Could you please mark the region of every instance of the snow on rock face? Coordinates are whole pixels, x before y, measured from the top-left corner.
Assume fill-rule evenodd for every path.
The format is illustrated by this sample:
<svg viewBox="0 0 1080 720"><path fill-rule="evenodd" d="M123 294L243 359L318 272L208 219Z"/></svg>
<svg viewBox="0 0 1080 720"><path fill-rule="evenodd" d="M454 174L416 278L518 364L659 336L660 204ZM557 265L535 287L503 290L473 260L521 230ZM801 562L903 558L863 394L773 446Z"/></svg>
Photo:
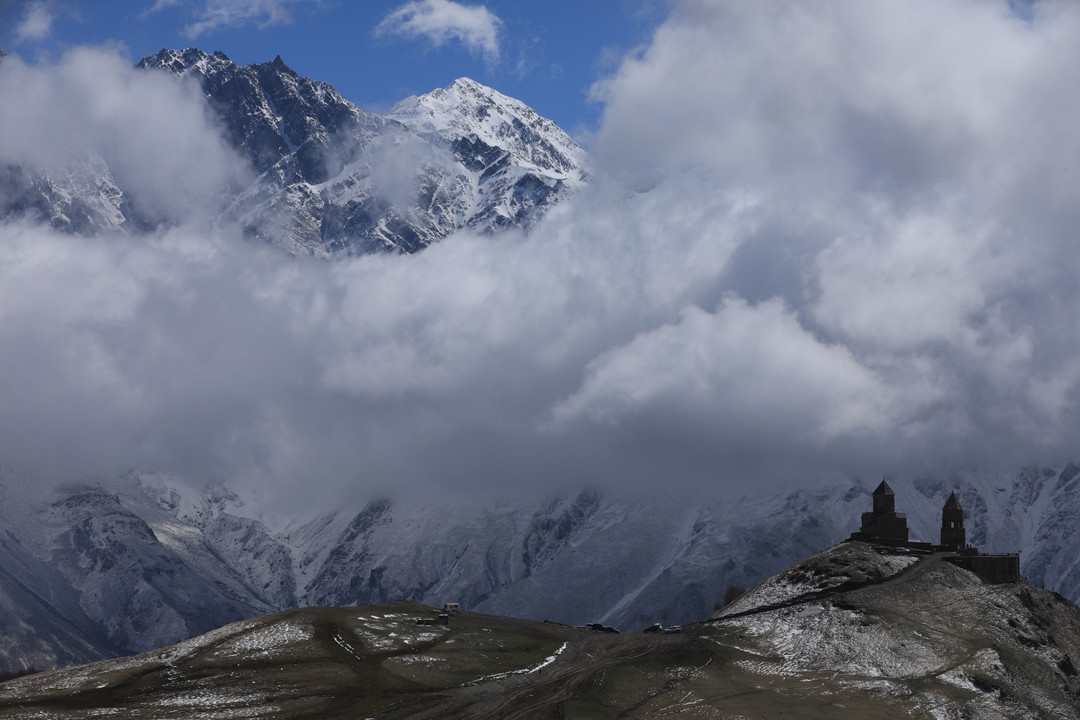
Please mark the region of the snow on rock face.
<svg viewBox="0 0 1080 720"><path fill-rule="evenodd" d="M466 171L455 176L468 201L461 222L463 226L487 232L513 226L529 229L538 221L546 208L574 192L586 182L586 153L552 121L542 117L525 104L467 78L460 78L449 86L418 97L410 97L391 108L385 117L399 122L451 153L456 165Z"/></svg>
<svg viewBox="0 0 1080 720"><path fill-rule="evenodd" d="M141 61L138 66L142 68L152 65L154 68L167 71L179 77L194 73L202 75L223 71L235 66L224 53L217 51L210 55L195 48L188 48L184 50L172 50L163 48L160 52Z"/></svg>
<svg viewBox="0 0 1080 720"><path fill-rule="evenodd" d="M173 481L168 475L157 473L133 473L129 478L153 502L169 515L151 524L158 541L175 548L179 552L190 555L185 546L209 547L215 557L223 561L238 574L245 585L271 608L284 608L296 605L296 587L289 550L259 521L235 513L243 504L236 494L219 484L199 491Z"/></svg>
<svg viewBox="0 0 1080 720"><path fill-rule="evenodd" d="M182 51L164 50L139 62L138 67L197 80L225 129L226 140L248 160L259 180L238 193L224 219L241 224L246 233L293 252L329 256L385 251L415 252L463 227L489 233L509 227L530 229L547 209L583 184L585 153L560 128L525 105L470 80L459 80L448 88L404 101L383 117L365 111L344 99L330 85L300 77L279 58L265 64L237 66L220 52L212 55L190 48Z"/></svg>
<svg viewBox="0 0 1080 720"><path fill-rule="evenodd" d="M87 235L122 229L127 221L124 213L125 197L104 160L96 153L83 157L71 157L63 169L48 171L15 163L0 164L0 218L17 218L46 224L57 231Z"/></svg>
<svg viewBox="0 0 1080 720"><path fill-rule="evenodd" d="M540 116L531 107L468 78L460 78L446 88L436 90L423 96L407 98L391 108L386 115L421 132L432 134L457 142L465 143L458 148L465 163L485 164L484 151L495 148L506 152L515 164L532 167L551 177L584 180L585 152L553 122Z"/></svg>
<svg viewBox="0 0 1080 720"><path fill-rule="evenodd" d="M63 493L62 497L43 509L44 524L53 529L48 562L63 574L80 595L80 605L88 616L102 625L112 644L131 651L162 645L228 622L274 609L261 595L244 582L243 574L233 568L196 527L163 513L127 483L120 492L99 486L74 486Z"/></svg>
<svg viewBox="0 0 1080 720"><path fill-rule="evenodd" d="M100 659L118 652L99 627L85 613L79 605L79 596L59 572L37 559L6 530L0 530L0 671L19 672L32 668L43 669Z"/></svg>

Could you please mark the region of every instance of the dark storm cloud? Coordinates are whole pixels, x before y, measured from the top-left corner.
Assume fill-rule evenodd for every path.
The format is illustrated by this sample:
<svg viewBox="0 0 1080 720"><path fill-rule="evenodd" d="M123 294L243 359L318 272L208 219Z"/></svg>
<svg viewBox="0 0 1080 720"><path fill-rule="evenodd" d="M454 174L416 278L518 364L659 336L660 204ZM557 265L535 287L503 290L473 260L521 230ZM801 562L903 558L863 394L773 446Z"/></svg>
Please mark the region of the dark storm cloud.
<svg viewBox="0 0 1080 720"><path fill-rule="evenodd" d="M730 3L680 2L649 44L594 89L606 112L597 136L594 186L552 212L532 235L482 238L459 234L413 257L373 256L328 263L285 257L198 221L199 191L235 182L235 159L222 147L196 96L162 78L143 76L101 51L45 69L0 64L0 91L27 88L25 108L3 111L0 152L5 159L64 163L54 147L57 133L139 179L174 225L150 235L76 238L25 225L6 225L0 247L0 458L63 476L136 465L265 488L294 500L322 487L367 494L398 486L527 488L587 482L660 487L738 486L764 479L799 480L821 472L1053 459L1076 453L1080 336L1075 329L1080 132L1077 128L1080 13L1073 5L1038 4L1031 19L1011 16L1007 4L955 0L920 3ZM102 109L75 122L72 96ZM162 177L192 177L177 195L163 190ZM144 150L128 152L123 137L139 138ZM149 92L161 114L148 114L142 99Z"/></svg>

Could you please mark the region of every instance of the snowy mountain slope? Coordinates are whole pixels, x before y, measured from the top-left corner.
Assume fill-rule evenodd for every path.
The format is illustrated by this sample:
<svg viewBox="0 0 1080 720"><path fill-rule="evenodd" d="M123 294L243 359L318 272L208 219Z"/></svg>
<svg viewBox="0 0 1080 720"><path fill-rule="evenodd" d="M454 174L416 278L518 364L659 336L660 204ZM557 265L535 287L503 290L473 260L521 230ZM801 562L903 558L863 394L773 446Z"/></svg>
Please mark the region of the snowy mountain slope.
<svg viewBox="0 0 1080 720"><path fill-rule="evenodd" d="M1080 599L1080 537L1075 530L1080 524L1080 468L1075 462L1059 466L1029 466L1013 474L979 472L951 473L939 478L916 478L896 485L898 510L902 503L920 523L918 535L936 542L939 530L940 509L951 492L955 491L964 511L968 542L990 552L1021 552L1021 573L1035 585L1059 592L1071 599Z"/></svg>
<svg viewBox="0 0 1080 720"><path fill-rule="evenodd" d="M587 180L584 168L588 161L583 150L553 122L542 117L526 105L467 78L460 78L449 86L418 97L410 97L391 108L386 117L398 121L424 136L448 145L456 161L470 172L462 177L472 183L473 206L464 220L465 227L493 230L512 225L530 228L542 214L539 210L569 194Z"/></svg>
<svg viewBox="0 0 1080 720"><path fill-rule="evenodd" d="M79 604L79 595L61 574L36 558L8 532L0 530L0 670L16 672L30 668L48 668L90 661L112 656L121 651L83 611Z"/></svg>
<svg viewBox="0 0 1080 720"><path fill-rule="evenodd" d="M607 616L607 621L619 627L633 628L654 621L681 623L699 619L721 601L730 586L747 587L787 566L795 558L803 557L846 536L870 501L866 490L860 485L842 479L826 483L821 487L723 502L701 508L695 515L693 524L681 543L672 543L670 555L657 565L649 581Z"/></svg>
<svg viewBox="0 0 1080 720"><path fill-rule="evenodd" d="M716 558L746 552L755 542L747 514L732 503L700 507L678 501L627 503L589 492L547 502L519 501L479 505L463 501L376 501L363 508L297 518L269 529L223 487L195 489L161 474L134 474L91 486L72 486L28 513L38 516L31 544L43 561L61 572L78 594L84 611L103 626L116 644L133 651L184 637L210 621L257 615L269 609L314 605L352 605L410 597L436 606L453 600L475 609L578 623L597 620L631 626L645 617L675 621L701 618L729 584L745 584L785 562L783 556L819 546L822 529L815 521L803 524L810 532L776 540L775 547L751 557ZM787 503L806 502L798 494Z"/></svg>
<svg viewBox="0 0 1080 720"><path fill-rule="evenodd" d="M123 192L117 184L106 162L97 153L84 157L73 157L60 169L31 168L19 163L0 164L0 217L46 224L56 230L84 235L92 235L125 227L127 206Z"/></svg>
<svg viewBox="0 0 1080 720"><path fill-rule="evenodd" d="M638 502L622 501L588 492L535 506L504 504L500 507L381 505L379 521L370 523L363 537L342 536L325 568L355 584L348 586L325 575L312 581L307 599L318 604L360 604L406 597L433 605L456 600L477 611L553 620L574 624L597 621L628 628L654 620L684 622L703 617L730 585L747 585L849 532L848 520L862 510L869 497L847 485L850 497L842 511L819 517L833 496L797 493L755 506L744 503L667 498Z"/></svg>
<svg viewBox="0 0 1080 720"><path fill-rule="evenodd" d="M538 115L534 110L523 103L467 78L460 78L449 86L418 97L414 96L399 102L386 113L386 117L400 122L422 133L433 134L453 142L469 139L473 148L481 147L504 151L513 163L531 167L553 178L585 179L583 168L586 159L583 151L553 122ZM469 160L475 162L482 160L474 155Z"/></svg>
<svg viewBox="0 0 1080 720"><path fill-rule="evenodd" d="M414 252L464 227L490 232L507 227L531 228L547 208L583 184L585 153L556 125L521 103L465 78L446 89L402 102L385 118L365 111L344 99L329 85L297 76L279 57L268 63L238 67L220 52L210 55L191 48L182 51L164 50L139 62L138 67L198 79L212 108L226 129L226 140L248 160L259 180L239 193L225 217L241 223L247 233L293 251L326 255L392 250Z"/></svg>
<svg viewBox="0 0 1080 720"><path fill-rule="evenodd" d="M454 612L444 624L435 622L439 609L407 601L352 608L304 608L243 621L140 655L27 676L0 685L0 716L14 718L83 718L115 713L133 717L323 718L328 717L433 718L583 717L596 718L800 718L804 720L909 719L1080 718L1080 608L1058 595L1017 581L993 586L934 555L914 558L852 541L815 554L762 583L725 612L672 633L638 632L618 634L480 613ZM371 507L364 527L378 526L386 517L380 507ZM577 510L591 515L587 497ZM559 535L562 524L544 525Z"/></svg>
<svg viewBox="0 0 1080 720"><path fill-rule="evenodd" d="M161 473L134 473L128 476L130 506L143 506L141 514L157 516L151 528L158 539L176 548L190 558L199 558L200 566L227 568L225 576L215 582L240 582L243 588L269 607L280 608L296 605L296 588L289 549L259 521L235 514L235 510L243 504L236 494L221 485L213 485L197 491ZM147 498L154 504L148 506L144 504Z"/></svg>
<svg viewBox="0 0 1080 720"><path fill-rule="evenodd" d="M41 527L46 534L47 562L65 576L79 594L81 606L88 616L102 625L113 644L131 651L169 642L251 615L253 611L273 609L260 588L252 588L247 581L251 570L233 567L197 526L180 520L123 489L96 484L72 486L64 490L59 498L40 511ZM244 564L250 566L253 556L247 556Z"/></svg>
<svg viewBox="0 0 1080 720"><path fill-rule="evenodd" d="M626 501L590 492L546 502L532 500L500 501L482 505L464 501L376 501L363 508L306 518L270 533L290 548L296 573L296 598L302 604L358 604L410 597L435 605L457 600L480 610L575 623L597 620L629 628L646 619L680 622L703 617L731 585L750 586L796 559L841 540L858 527L861 513L870 508L869 484L838 477L801 490L764 493L736 500L702 497ZM1071 559L1080 556L1080 539L1073 531L1080 500L1071 485L1076 469L1065 467L1007 474L951 474L943 478L893 479L899 510L907 512L915 536L936 541L943 502L954 489L965 506L969 541L988 551L1021 551L1024 576L1071 597L1080 597L1080 578Z"/></svg>
<svg viewBox="0 0 1080 720"><path fill-rule="evenodd" d="M111 643L133 651L176 640L217 623L295 606L363 604L409 598L435 606L450 601L480 611L577 624L598 621L631 630L652 622L685 623L706 616L732 585L749 587L800 558L847 537L870 506L870 484L844 478L824 480L802 490L762 492L739 500L703 497L628 500L591 492L543 501L532 497L476 503L467 498L382 499L362 505L264 521L260 508L219 485L197 488L165 474L133 473L127 476L68 488L20 513L32 519L21 524L5 518L5 526L40 565L64 579L81 612L101 625ZM1075 561L1080 552L1075 520L1080 500L1075 490L1076 468L1070 465L1015 473L950 473L938 478L890 478L899 511L907 513L913 536L936 541L944 499L955 490L965 508L969 541L991 551L1021 551L1023 576L1072 598L1080 597L1080 584Z"/></svg>
<svg viewBox="0 0 1080 720"><path fill-rule="evenodd" d="M290 157L294 160L288 169L294 174L283 179L317 183L325 181L334 173L335 142L350 140L359 148L387 126L383 119L348 102L329 85L300 77L287 66L278 55L272 62L238 67L221 52L209 55L192 47L182 51L164 50L137 63L139 69L166 71L178 77L190 77L199 81L211 106L226 129L226 140L250 161L255 171L261 174L281 165L283 160Z"/></svg>

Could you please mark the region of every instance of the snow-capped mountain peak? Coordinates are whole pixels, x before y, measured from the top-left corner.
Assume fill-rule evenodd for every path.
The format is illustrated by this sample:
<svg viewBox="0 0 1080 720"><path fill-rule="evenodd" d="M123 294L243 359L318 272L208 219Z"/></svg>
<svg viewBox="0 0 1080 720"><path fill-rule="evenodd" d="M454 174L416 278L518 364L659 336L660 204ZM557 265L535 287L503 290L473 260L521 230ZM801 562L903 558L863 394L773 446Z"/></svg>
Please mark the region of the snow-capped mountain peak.
<svg viewBox="0 0 1080 720"><path fill-rule="evenodd" d="M401 102L386 117L370 113L343 98L331 85L301 77L279 56L269 63L238 66L222 53L191 49L163 51L143 59L136 67L198 80L209 105L221 120L227 142L245 157L259 179L232 199L224 220L241 224L246 233L294 252L331 256L380 251L414 252L464 227L488 233L511 227L529 230L550 206L571 194L584 182L585 153L566 133L523 103L466 78L453 82L449 87ZM403 157L415 166L401 180Z"/></svg>
<svg viewBox="0 0 1080 720"><path fill-rule="evenodd" d="M552 121L541 116L528 105L464 76L448 86L420 96L412 96L393 106L385 115L423 133L434 134L447 139L471 138L506 151L514 162L544 169L548 172L579 181L585 179L583 169L586 156L581 147Z"/></svg>
<svg viewBox="0 0 1080 720"><path fill-rule="evenodd" d="M191 47L181 50L164 49L141 60L135 67L198 86L226 144L250 167L250 177L230 178L214 219L219 226L237 225L246 236L279 246L288 252L330 257L378 252L415 252L463 228L486 234L509 228L530 230L549 208L576 191L585 181L585 152L555 124L521 102L464 77L442 89L401 102L387 117L368 112L344 98L329 84L300 76L279 56L262 64L238 65L220 50L210 53ZM147 229L185 219L160 215L139 201L140 190L113 176L110 154L104 149L90 171L77 163L59 170L8 164L0 169L7 193L0 201L0 219L24 217L49 223L56 230L84 235Z"/></svg>

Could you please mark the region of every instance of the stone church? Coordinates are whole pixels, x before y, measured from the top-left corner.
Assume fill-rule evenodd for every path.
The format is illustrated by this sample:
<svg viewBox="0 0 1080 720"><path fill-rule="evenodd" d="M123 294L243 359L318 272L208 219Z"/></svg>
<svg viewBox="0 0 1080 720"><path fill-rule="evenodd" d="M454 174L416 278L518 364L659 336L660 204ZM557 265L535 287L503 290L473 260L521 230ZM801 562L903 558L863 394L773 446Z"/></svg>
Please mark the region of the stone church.
<svg viewBox="0 0 1080 720"><path fill-rule="evenodd" d="M1012 582L1020 579L1019 554L981 554L978 549L967 545L963 509L955 493L951 493L942 509L941 530L938 544L910 540L906 515L895 511L895 494L884 478L872 495L872 510L862 514L861 529L850 536L850 540L901 548L909 552L921 554L940 554L944 560L975 573L988 582Z"/></svg>

